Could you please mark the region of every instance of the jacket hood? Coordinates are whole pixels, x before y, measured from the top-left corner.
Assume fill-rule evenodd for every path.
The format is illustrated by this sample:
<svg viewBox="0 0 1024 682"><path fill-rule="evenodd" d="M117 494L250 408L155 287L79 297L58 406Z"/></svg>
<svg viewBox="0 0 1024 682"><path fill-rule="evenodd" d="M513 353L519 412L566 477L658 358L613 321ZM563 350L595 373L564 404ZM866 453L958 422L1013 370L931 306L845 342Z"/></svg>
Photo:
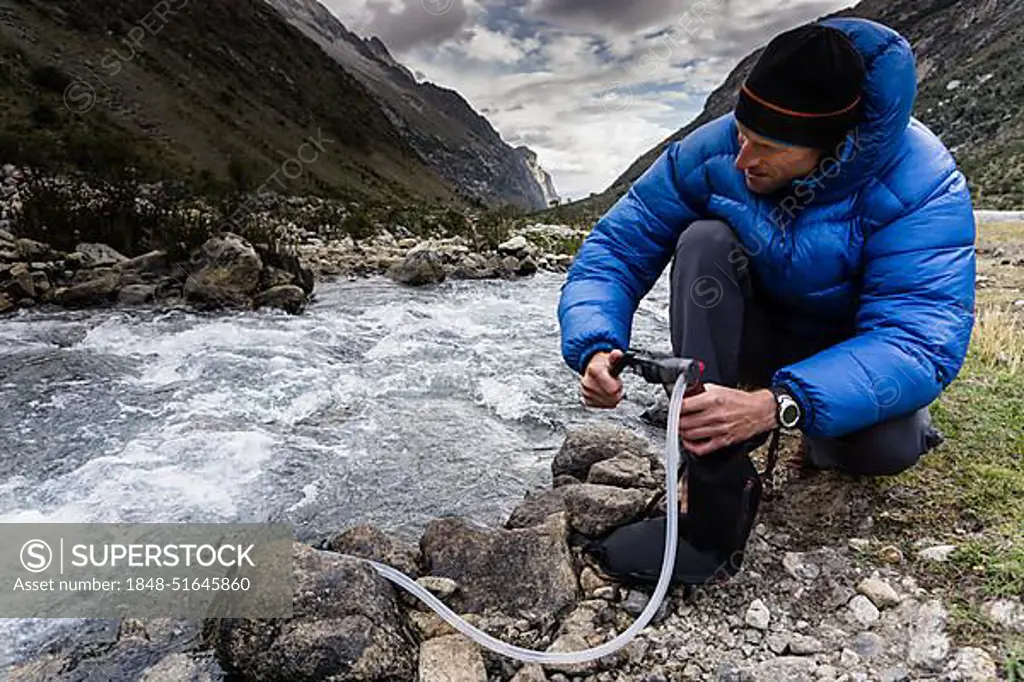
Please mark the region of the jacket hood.
<svg viewBox="0 0 1024 682"><path fill-rule="evenodd" d="M837 154L833 151L829 154L838 164L823 161L813 179L794 181L794 186L804 183L816 186L816 201L827 201L855 191L890 162L901 146L897 143L909 124L917 92L916 64L912 49L907 40L891 28L870 20L857 18L824 19L820 24L843 30L861 55L866 69L861 122L847 137L844 148Z"/></svg>

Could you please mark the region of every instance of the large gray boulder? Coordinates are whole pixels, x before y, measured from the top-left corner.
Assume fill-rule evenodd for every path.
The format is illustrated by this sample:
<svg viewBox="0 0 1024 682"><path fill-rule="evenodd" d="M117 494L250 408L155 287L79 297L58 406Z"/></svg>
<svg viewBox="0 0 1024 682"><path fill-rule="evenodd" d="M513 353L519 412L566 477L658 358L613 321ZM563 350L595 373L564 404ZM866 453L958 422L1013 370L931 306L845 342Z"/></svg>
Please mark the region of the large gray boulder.
<svg viewBox="0 0 1024 682"><path fill-rule="evenodd" d="M415 679L416 670L416 649L413 637L399 610L394 589L370 567L362 562L297 544L294 550L294 614L286 620L210 619L204 623L204 638L215 650L222 666L230 673L251 682L282 680L378 682Z"/></svg>
<svg viewBox="0 0 1024 682"><path fill-rule="evenodd" d="M192 267L184 286L184 294L187 300L207 307L238 306L248 305L259 289L263 263L253 246L246 239L231 233L208 239L193 259Z"/></svg>
<svg viewBox="0 0 1024 682"><path fill-rule="evenodd" d="M167 253L162 250L155 250L115 264L114 268L122 272L134 272L142 276L160 277L172 273L172 266ZM178 275L184 274L178 271Z"/></svg>
<svg viewBox="0 0 1024 682"><path fill-rule="evenodd" d="M256 295L253 302L255 308L266 307L276 308L294 315L302 312L308 301L305 291L298 286L291 284L286 284L273 287Z"/></svg>
<svg viewBox="0 0 1024 682"><path fill-rule="evenodd" d="M155 297L156 289L156 285L138 284L134 284L123 287L118 294L118 302L125 305L140 305L152 302Z"/></svg>
<svg viewBox="0 0 1024 682"><path fill-rule="evenodd" d="M500 244L497 248L498 252L502 254L508 254L521 256L526 255L529 249L530 245L526 238L522 235L518 235Z"/></svg>
<svg viewBox="0 0 1024 682"><path fill-rule="evenodd" d="M360 525L345 530L328 539L328 547L331 551L371 560L389 565L414 578L422 575L420 554L418 548L404 543L373 526L367 525Z"/></svg>
<svg viewBox="0 0 1024 682"><path fill-rule="evenodd" d="M582 481L587 480L590 469L595 463L620 456L644 458L652 461L656 461L646 440L632 431L619 427L604 425L589 425L583 428L573 429L569 431L558 453L552 462L552 477L568 474Z"/></svg>
<svg viewBox="0 0 1024 682"><path fill-rule="evenodd" d="M289 271L271 266L265 266L261 274L260 289L265 290L280 286L294 284L296 283L296 276Z"/></svg>
<svg viewBox="0 0 1024 682"><path fill-rule="evenodd" d="M446 272L441 254L436 251L428 249L422 249L411 252L406 258L390 267L387 272L387 276L396 282L411 286L419 286L443 282L446 278Z"/></svg>
<svg viewBox="0 0 1024 682"><path fill-rule="evenodd" d="M565 488L554 488L536 492L528 492L523 500L516 507L505 524L506 529L513 529L533 527L544 523L549 516L567 511L564 500Z"/></svg>
<svg viewBox="0 0 1024 682"><path fill-rule="evenodd" d="M453 578L460 587L447 601L458 613L481 613L488 608L512 617L542 620L551 619L575 603L577 596L577 583L567 542L568 531L564 515L551 516L544 524L532 528L515 530L495 529L479 526L457 518L443 518L429 524L420 541L426 571L431 575Z"/></svg>
<svg viewBox="0 0 1024 682"><path fill-rule="evenodd" d="M46 300L48 294L52 288L46 271L36 270L31 273L31 276L36 297Z"/></svg>
<svg viewBox="0 0 1024 682"><path fill-rule="evenodd" d="M638 519L643 513L649 500L649 495L641 490L620 488L612 486L589 484L582 484L565 488L564 498L570 523L573 529L587 536L597 536Z"/></svg>
<svg viewBox="0 0 1024 682"><path fill-rule="evenodd" d="M270 288L278 284L288 283L300 286L307 295L313 292L315 283L313 270L300 259L296 254L277 250L263 250L258 253L266 267L263 274L264 278L263 288ZM291 281L284 281L286 274L291 276Z"/></svg>
<svg viewBox="0 0 1024 682"><path fill-rule="evenodd" d="M36 294L34 282L32 274L28 265L24 263L17 263L10 268L7 273L8 282L3 285L4 292L16 300L24 298L34 298Z"/></svg>
<svg viewBox="0 0 1024 682"><path fill-rule="evenodd" d="M80 243L75 247L75 252L84 254L87 258L90 266L95 267L112 266L124 263L130 259L108 245L100 243Z"/></svg>
<svg viewBox="0 0 1024 682"><path fill-rule="evenodd" d="M67 307L90 306L115 300L120 283L120 274L109 272L92 279L74 285L70 287L62 287L55 290L54 295L54 302Z"/></svg>
<svg viewBox="0 0 1024 682"><path fill-rule="evenodd" d="M524 258L519 262L516 274L520 276L527 276L535 274L538 269L537 263L533 258L528 256L529 257Z"/></svg>
<svg viewBox="0 0 1024 682"><path fill-rule="evenodd" d="M26 238L17 238L14 243L14 251L16 252L18 260L25 261L46 261L61 260L64 258L64 254L54 249L47 244Z"/></svg>
<svg viewBox="0 0 1024 682"><path fill-rule="evenodd" d="M480 254L476 253L470 253L465 255L452 271L451 276L454 279L476 280L493 278L497 275L495 269L489 266L486 258Z"/></svg>
<svg viewBox="0 0 1024 682"><path fill-rule="evenodd" d="M624 488L653 488L657 486L652 474L651 460L645 458L630 456L619 456L595 463L590 469L587 482L595 484L614 486Z"/></svg>

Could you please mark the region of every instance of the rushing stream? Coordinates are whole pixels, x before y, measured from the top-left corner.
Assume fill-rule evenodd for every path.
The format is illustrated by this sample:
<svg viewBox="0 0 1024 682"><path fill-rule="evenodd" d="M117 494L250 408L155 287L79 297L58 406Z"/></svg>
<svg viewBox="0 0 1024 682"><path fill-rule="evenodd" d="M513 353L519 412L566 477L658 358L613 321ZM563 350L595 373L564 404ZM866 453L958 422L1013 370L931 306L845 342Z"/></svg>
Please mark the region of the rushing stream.
<svg viewBox="0 0 1024 682"><path fill-rule="evenodd" d="M414 541L428 520L451 513L499 525L527 490L549 482L551 461L569 425L592 421L637 423L637 416L659 390L627 377L627 403L615 411L589 411L579 403L577 377L562 361L556 309L563 275L540 274L518 281L449 282L426 289L403 288L383 278L319 285L316 303L299 318L270 312L203 315L176 310L33 311L3 320L0 333L0 522L170 522L283 521L293 524L298 540L315 539L358 523L372 523ZM32 653L55 632L82 624L62 621L0 619L0 667L20 654ZM633 344L668 350L668 294L665 276L643 303L634 324Z"/></svg>

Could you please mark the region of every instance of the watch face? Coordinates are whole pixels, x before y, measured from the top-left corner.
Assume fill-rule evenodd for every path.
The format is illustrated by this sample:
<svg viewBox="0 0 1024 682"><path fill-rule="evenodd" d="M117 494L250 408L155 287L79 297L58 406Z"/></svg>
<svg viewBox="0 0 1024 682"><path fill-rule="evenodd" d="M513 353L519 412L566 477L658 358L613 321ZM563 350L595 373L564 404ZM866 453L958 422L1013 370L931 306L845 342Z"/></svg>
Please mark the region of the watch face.
<svg viewBox="0 0 1024 682"><path fill-rule="evenodd" d="M780 420L784 426L792 426L796 424L799 419L799 410L798 406L792 403L787 403L782 407Z"/></svg>

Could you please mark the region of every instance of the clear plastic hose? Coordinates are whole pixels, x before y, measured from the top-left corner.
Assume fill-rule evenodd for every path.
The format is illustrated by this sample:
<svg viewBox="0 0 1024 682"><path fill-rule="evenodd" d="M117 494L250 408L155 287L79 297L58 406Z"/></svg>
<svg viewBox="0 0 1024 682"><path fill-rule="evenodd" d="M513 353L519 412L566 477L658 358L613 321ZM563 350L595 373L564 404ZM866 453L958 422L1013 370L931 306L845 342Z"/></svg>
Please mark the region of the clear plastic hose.
<svg viewBox="0 0 1024 682"><path fill-rule="evenodd" d="M666 463L667 519L665 548L660 575L653 594L644 610L630 627L609 642L589 649L573 652L541 652L514 646L497 639L466 622L427 590L399 571L389 566L357 557L350 557L368 562L379 574L400 586L421 600L454 628L477 643L499 654L528 663L566 665L585 663L613 654L628 644L655 616L669 588L676 556L678 517L678 472L679 463L678 426L683 399L687 386L684 380L676 382L671 398L666 436Z"/></svg>

